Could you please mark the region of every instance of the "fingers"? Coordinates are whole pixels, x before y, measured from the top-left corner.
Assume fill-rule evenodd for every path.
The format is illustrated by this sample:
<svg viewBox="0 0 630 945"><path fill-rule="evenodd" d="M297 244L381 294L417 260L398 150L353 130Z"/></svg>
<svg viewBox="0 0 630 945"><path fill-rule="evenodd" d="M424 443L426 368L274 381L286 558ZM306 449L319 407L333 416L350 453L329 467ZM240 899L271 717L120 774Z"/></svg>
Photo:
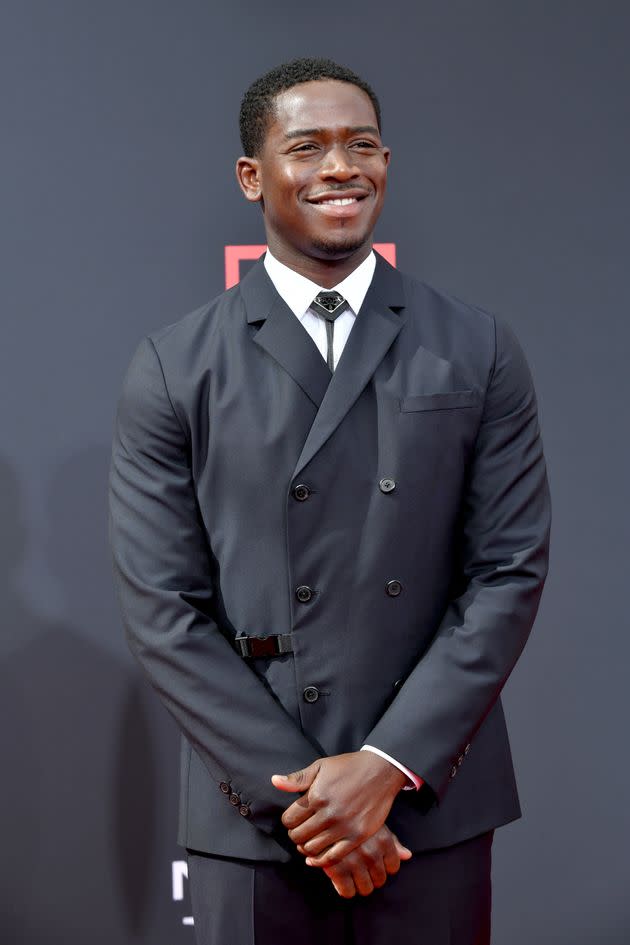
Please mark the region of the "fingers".
<svg viewBox="0 0 630 945"><path fill-rule="evenodd" d="M322 801L311 791L298 797L282 814L281 820L284 826L288 829L294 829L307 821L320 811L322 807ZM320 830L327 826L326 814L322 811L316 823L318 830ZM308 836L309 838L314 835L309 832Z"/></svg>
<svg viewBox="0 0 630 945"><path fill-rule="evenodd" d="M387 880L388 874L382 857L379 857L377 861L375 861L369 869L369 874L374 888L380 888L384 886Z"/></svg>
<svg viewBox="0 0 630 945"><path fill-rule="evenodd" d="M352 870L352 875L355 887L358 893L363 896L366 896L373 892L374 888L375 888L369 871L365 865L360 863Z"/></svg>
<svg viewBox="0 0 630 945"><path fill-rule="evenodd" d="M312 856L308 850L309 844L303 846L307 853L307 865L315 867L324 868L332 866L340 862L345 858L354 850L361 846L361 839L355 839L345 838L332 844L328 847L318 856Z"/></svg>
<svg viewBox="0 0 630 945"><path fill-rule="evenodd" d="M411 853L385 825L375 835L348 854L340 862L328 867L324 867L324 871L331 880L338 894L346 898L351 898L358 893L364 896L370 895L373 891L385 885L388 875L394 875L399 871L401 860L411 858Z"/></svg>
<svg viewBox="0 0 630 945"><path fill-rule="evenodd" d="M284 812L281 819L284 826L288 829L289 837L295 844L304 846L309 854L317 855L344 838L350 842L344 850L344 855L371 835L375 828L366 823L366 818L351 811L341 816L334 806L319 798L315 788L307 794L309 807L305 809L300 803L305 801L305 797L300 798Z"/></svg>
<svg viewBox="0 0 630 945"><path fill-rule="evenodd" d="M345 898L352 898L358 893L363 896L367 896L374 890L375 886L370 873L366 866L360 860L354 861L347 860L342 863L325 871L339 895Z"/></svg>
<svg viewBox="0 0 630 945"><path fill-rule="evenodd" d="M354 897L357 892L351 870L346 867L333 867L328 870L324 870L331 881L336 891L341 897L349 899Z"/></svg>
<svg viewBox="0 0 630 945"><path fill-rule="evenodd" d="M281 821L287 830L294 829L305 823L309 819L313 817L316 811L306 805L295 802L282 814Z"/></svg>
<svg viewBox="0 0 630 945"><path fill-rule="evenodd" d="M398 838L390 831L389 836L385 841L383 849L383 860L386 871L390 875L394 875L399 871L401 861L408 860L412 857L412 852L400 842Z"/></svg>
<svg viewBox="0 0 630 945"><path fill-rule="evenodd" d="M293 805L282 816L282 822L287 829L290 839L296 844L306 845L306 843L319 837L323 832L328 831L329 819L324 811L305 811L298 809L292 811ZM340 839L339 831L326 833L330 838L327 845Z"/></svg>
<svg viewBox="0 0 630 945"><path fill-rule="evenodd" d="M350 838L346 837L327 846L319 842L321 837L330 840L336 835L330 831L324 831L313 839L300 845L299 851L307 856L306 863L310 866L324 869L340 862L354 850L360 848L364 855L372 853L378 857L379 861L387 859L388 872L394 873L398 871L400 860L407 860L411 858L412 854L387 827L383 827L370 838L362 842L360 838ZM314 853L318 849L322 851L318 854ZM293 839L291 831L289 835Z"/></svg>
<svg viewBox="0 0 630 945"><path fill-rule="evenodd" d="M356 839L356 843L349 845L348 850L369 837L370 833L361 833L362 823L349 824L339 819L331 809L315 797L307 809L297 801L283 813L281 820L293 842L308 847L307 852L319 853L344 838L351 840Z"/></svg>
<svg viewBox="0 0 630 945"><path fill-rule="evenodd" d="M394 875L399 872L401 859L395 847L393 846L387 850L383 857L384 867L388 875Z"/></svg>
<svg viewBox="0 0 630 945"><path fill-rule="evenodd" d="M380 866L374 863L370 869L361 858L350 855L341 864L323 870L330 879L338 894L344 898L353 898L357 893L362 896L370 895L375 889L384 885L387 875L381 860Z"/></svg>
<svg viewBox="0 0 630 945"><path fill-rule="evenodd" d="M407 860L411 859L413 855L411 850L402 844L395 835L392 834L395 842L396 848L397 853L401 860Z"/></svg>
<svg viewBox="0 0 630 945"><path fill-rule="evenodd" d="M312 857L319 857L325 851L332 847L339 839L338 834L330 829L324 829L314 837L302 843L304 849L305 855ZM316 863L320 866L325 864ZM332 860L331 863L326 865L332 865Z"/></svg>
<svg viewBox="0 0 630 945"><path fill-rule="evenodd" d="M271 779L274 786L280 790L287 792L302 792L308 790L315 779L320 767L320 762L318 759L306 768L295 771L285 775L279 774L272 775Z"/></svg>

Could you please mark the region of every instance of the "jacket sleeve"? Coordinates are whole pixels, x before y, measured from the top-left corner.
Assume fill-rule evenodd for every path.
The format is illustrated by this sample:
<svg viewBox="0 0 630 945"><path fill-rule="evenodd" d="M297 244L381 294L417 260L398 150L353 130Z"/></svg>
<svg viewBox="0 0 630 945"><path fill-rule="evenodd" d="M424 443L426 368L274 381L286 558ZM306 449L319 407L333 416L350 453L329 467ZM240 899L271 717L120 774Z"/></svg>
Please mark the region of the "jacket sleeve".
<svg viewBox="0 0 630 945"><path fill-rule="evenodd" d="M530 373L520 347L505 325L495 324L495 358L486 392L483 412L462 504L460 573L462 593L450 602L430 645L403 684L394 700L364 741L381 749L423 776L439 803L446 791L457 761L494 705L525 644L534 621L547 571L550 521L550 500L537 416L536 399Z"/></svg>
<svg viewBox="0 0 630 945"><path fill-rule="evenodd" d="M127 372L117 413L110 476L110 534L116 583L129 645L165 704L217 783L226 781L248 809L251 822L270 835L278 828L281 813L294 798L275 789L270 781L271 774L291 771L309 764L320 754L259 678L234 650L213 619L215 601L212 557L197 506L186 439L170 400L158 355L150 339L143 340ZM233 809L238 817L240 804Z"/></svg>

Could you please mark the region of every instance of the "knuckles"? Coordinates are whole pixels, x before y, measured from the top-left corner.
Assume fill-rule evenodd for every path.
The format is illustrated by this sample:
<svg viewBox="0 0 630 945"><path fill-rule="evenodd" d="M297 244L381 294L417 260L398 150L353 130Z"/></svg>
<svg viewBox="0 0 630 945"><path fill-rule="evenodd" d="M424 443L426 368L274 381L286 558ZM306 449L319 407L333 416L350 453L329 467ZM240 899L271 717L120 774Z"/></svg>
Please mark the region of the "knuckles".
<svg viewBox="0 0 630 945"><path fill-rule="evenodd" d="M382 858L372 848L364 847L361 852L362 854L362 862L370 869L379 865Z"/></svg>

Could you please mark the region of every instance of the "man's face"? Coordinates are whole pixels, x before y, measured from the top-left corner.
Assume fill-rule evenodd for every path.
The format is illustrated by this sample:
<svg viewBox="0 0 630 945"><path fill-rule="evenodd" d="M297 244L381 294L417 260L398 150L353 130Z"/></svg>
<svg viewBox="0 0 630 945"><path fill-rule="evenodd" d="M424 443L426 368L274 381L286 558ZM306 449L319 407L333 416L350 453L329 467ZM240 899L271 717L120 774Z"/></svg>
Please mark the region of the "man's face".
<svg viewBox="0 0 630 945"><path fill-rule="evenodd" d="M247 185L241 172L238 177L248 199L262 201L269 248L282 261L296 264L302 258L330 260L367 255L372 241L372 234L384 200L389 152L381 143L374 108L368 95L350 82L319 80L300 84L276 96L275 115L268 128L262 153L251 163L252 171Z"/></svg>

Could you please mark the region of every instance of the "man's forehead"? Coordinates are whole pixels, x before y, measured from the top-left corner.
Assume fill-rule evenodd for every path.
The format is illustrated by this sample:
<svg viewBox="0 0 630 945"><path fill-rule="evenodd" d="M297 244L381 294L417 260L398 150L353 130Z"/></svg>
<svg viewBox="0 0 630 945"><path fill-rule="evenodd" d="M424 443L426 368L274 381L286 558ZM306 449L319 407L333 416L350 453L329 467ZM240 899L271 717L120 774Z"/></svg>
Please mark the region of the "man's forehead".
<svg viewBox="0 0 630 945"><path fill-rule="evenodd" d="M275 100L275 119L284 134L303 129L323 129L329 127L376 128L377 122L374 107L368 95L360 88L350 83L331 80L317 80L297 85L279 94Z"/></svg>

